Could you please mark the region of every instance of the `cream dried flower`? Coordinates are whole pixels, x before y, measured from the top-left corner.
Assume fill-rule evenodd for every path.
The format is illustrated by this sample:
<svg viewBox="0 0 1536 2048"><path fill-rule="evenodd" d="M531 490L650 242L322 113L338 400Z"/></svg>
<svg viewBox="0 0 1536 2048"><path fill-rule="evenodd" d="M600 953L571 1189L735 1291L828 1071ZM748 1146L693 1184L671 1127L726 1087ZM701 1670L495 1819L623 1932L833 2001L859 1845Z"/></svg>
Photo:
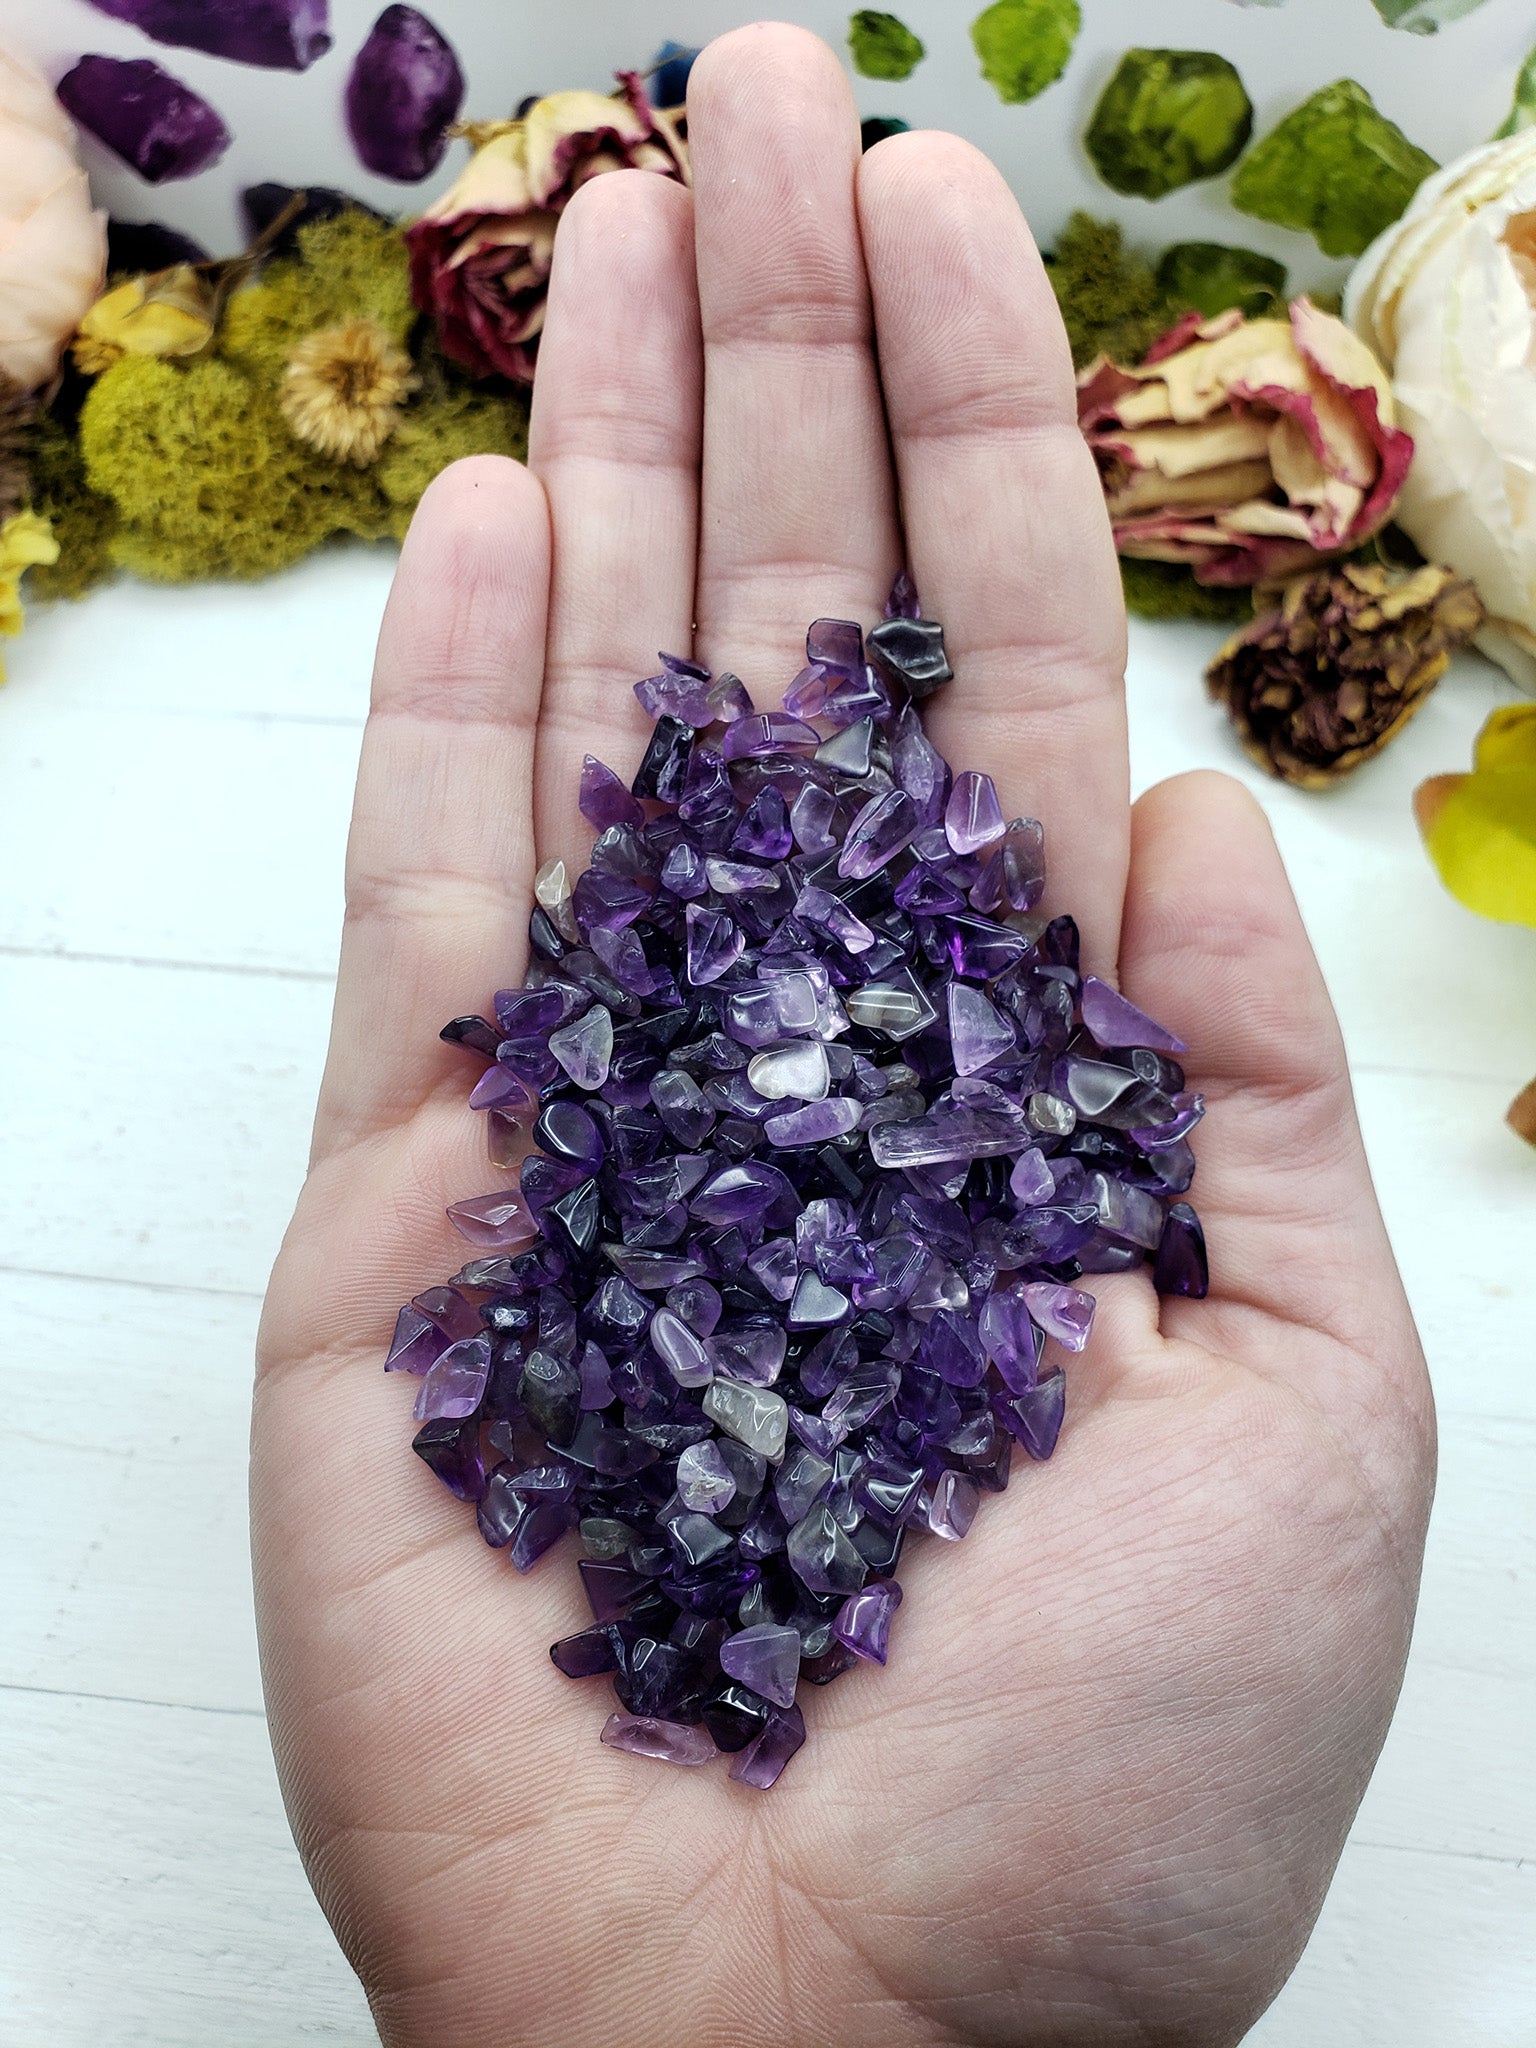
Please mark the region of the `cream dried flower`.
<svg viewBox="0 0 1536 2048"><path fill-rule="evenodd" d="M106 256L105 214L92 209L86 175L77 158L75 132L45 81L27 66L0 49L0 369L25 391L45 385L55 374L63 348L101 288Z"/></svg>
<svg viewBox="0 0 1536 2048"><path fill-rule="evenodd" d="M308 336L290 351L280 393L281 414L296 437L328 457L364 468L374 461L398 424L400 404L418 382L408 356L374 320L361 317Z"/></svg>

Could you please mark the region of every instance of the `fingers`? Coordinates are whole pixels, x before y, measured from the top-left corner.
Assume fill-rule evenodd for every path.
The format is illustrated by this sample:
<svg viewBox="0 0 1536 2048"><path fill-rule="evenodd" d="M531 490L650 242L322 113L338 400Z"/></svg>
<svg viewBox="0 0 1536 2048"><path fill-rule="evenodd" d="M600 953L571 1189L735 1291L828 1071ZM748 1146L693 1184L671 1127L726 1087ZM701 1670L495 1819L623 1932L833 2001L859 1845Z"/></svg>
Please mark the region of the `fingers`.
<svg viewBox="0 0 1536 2048"><path fill-rule="evenodd" d="M913 134L882 142L863 159L858 180L859 212L875 312L881 370L906 524L908 554L925 612L943 621L957 679L928 715L935 740L955 765L991 771L1010 810L1037 815L1046 825L1052 906L1077 916L1091 962L1113 971L1128 848L1128 777L1123 696L1124 614L1111 536L1093 463L1077 429L1070 358L1054 299L1022 214L998 171L968 144L945 134Z"/></svg>
<svg viewBox="0 0 1536 2048"><path fill-rule="evenodd" d="M643 747L647 724L632 691L636 679L656 672L658 650L687 654L692 643L702 399L702 367L690 197L682 187L653 174L621 171L591 179L561 218L530 433L530 465L547 488L553 532L553 578L545 687L536 776L536 835L541 857L559 854L582 865L591 837L574 803L582 756L594 752L628 779Z"/></svg>
<svg viewBox="0 0 1536 2048"><path fill-rule="evenodd" d="M1199 1172L1191 1195L1206 1227L1212 1268L1212 1304L1163 1302L1163 1327L1201 1343L1218 1342L1209 1319L1220 1304L1281 1319L1292 1331L1276 1368L1296 1378L1316 1362L1325 1379L1339 1371L1336 1346L1310 1350L1300 1339L1310 1329L1412 1374L1421 1369L1416 1339L1379 1214L1356 1120L1342 1038L1264 813L1237 782L1203 771L1159 784L1140 798L1133 813L1133 853L1121 958L1123 987L1131 999L1186 1040L1188 1081L1207 1096L1209 1114L1194 1137Z"/></svg>
<svg viewBox="0 0 1536 2048"><path fill-rule="evenodd" d="M517 973L524 955L532 857L532 772L544 650L549 561L548 518L541 486L519 465L498 457L474 457L443 471L424 495L406 540L381 632L369 719L363 743L347 859L347 904L330 1052L316 1118L315 1159L409 1115L448 1073L460 1085L460 1062L436 1038L448 1017L483 1006L491 990Z"/></svg>
<svg viewBox="0 0 1536 2048"><path fill-rule="evenodd" d="M841 65L825 44L802 30L767 23L721 37L697 61L689 84L689 123L697 203L697 258L706 358L706 407L698 620L704 660L740 671L762 702L773 703L802 663L805 624L815 615L877 617L900 558L893 484L872 340L871 315L853 196L860 141L857 113Z"/></svg>

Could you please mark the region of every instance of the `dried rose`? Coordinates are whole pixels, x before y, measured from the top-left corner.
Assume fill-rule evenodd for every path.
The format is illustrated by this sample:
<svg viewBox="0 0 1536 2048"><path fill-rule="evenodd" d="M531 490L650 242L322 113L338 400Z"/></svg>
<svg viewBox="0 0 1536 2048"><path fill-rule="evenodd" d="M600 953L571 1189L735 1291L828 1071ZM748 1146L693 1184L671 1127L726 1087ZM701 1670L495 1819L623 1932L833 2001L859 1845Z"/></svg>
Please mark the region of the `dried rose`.
<svg viewBox="0 0 1536 2048"><path fill-rule="evenodd" d="M92 211L86 176L77 159L75 133L42 77L0 50L0 370L25 391L49 382L76 324L101 287L106 254L105 215Z"/></svg>
<svg viewBox="0 0 1536 2048"><path fill-rule="evenodd" d="M1421 705L1457 650L1469 641L1482 622L1482 608L1471 585L1444 568L1427 565L1408 573L1369 563L1352 563L1296 579L1277 594L1277 603L1229 640L1206 671L1211 696L1224 703L1245 750L1268 771L1301 788L1325 787L1381 750Z"/></svg>
<svg viewBox="0 0 1536 2048"><path fill-rule="evenodd" d="M129 353L161 358L192 357L202 353L212 342L217 314L214 288L188 263L157 273L127 280L107 291L84 315L72 349L77 367L86 375L97 375Z"/></svg>
<svg viewBox="0 0 1536 2048"><path fill-rule="evenodd" d="M1099 463L1119 553L1134 558L1192 564L1198 581L1215 585L1247 585L1293 575L1366 541L1388 518L1408 470L1414 442L1396 426L1390 382L1370 351L1344 324L1303 297L1291 302L1288 319L1247 319L1237 309L1206 321L1191 313L1155 345L1139 367L1125 367L1101 357L1079 376L1079 421Z"/></svg>
<svg viewBox="0 0 1536 2048"><path fill-rule="evenodd" d="M611 98L589 91L560 92L538 101L516 122L473 125L466 131L477 150L461 176L407 231L414 303L434 318L445 353L476 376L499 374L523 383L532 379L559 214L574 192L591 177L608 171L634 167L688 181L687 155L675 113L651 108L638 74L621 73L621 92Z"/></svg>
<svg viewBox="0 0 1536 2048"><path fill-rule="evenodd" d="M1401 221L1373 245L1350 278L1345 314L1391 370L1402 416L1418 448L1397 518L1422 551L1475 579L1489 616L1478 646L1528 691L1536 690L1536 501L1531 490L1536 409L1536 129L1529 128L1463 157L1426 183Z"/></svg>

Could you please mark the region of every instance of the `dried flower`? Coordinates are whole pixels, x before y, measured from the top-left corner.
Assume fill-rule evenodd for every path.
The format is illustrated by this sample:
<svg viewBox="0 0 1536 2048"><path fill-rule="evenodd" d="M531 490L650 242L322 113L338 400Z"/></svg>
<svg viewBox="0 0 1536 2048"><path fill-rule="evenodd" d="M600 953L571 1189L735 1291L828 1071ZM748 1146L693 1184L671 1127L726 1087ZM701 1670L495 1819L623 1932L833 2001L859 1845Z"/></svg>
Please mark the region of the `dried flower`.
<svg viewBox="0 0 1536 2048"><path fill-rule="evenodd" d="M30 511L22 511L14 514L0 525L0 637L13 637L21 632L24 622L24 612L21 597L21 579L28 568L51 564L58 559L59 549L49 521ZM0 682L5 679L4 665L0 663Z"/></svg>
<svg viewBox="0 0 1536 2048"><path fill-rule="evenodd" d="M413 301L434 319L445 354L475 376L499 375L531 383L544 314L558 215L575 191L591 177L613 169L640 168L688 182L689 170L680 112L652 108L638 74L622 73L620 93L610 98L588 91L561 92L537 101L519 121L467 125L476 153L457 181L407 230Z"/></svg>
<svg viewBox="0 0 1536 2048"><path fill-rule="evenodd" d="M1446 888L1467 908L1490 919L1536 927L1536 705L1506 705L1490 715L1476 741L1472 773L1432 776L1414 792L1414 810L1427 850ZM1505 1116L1510 1127L1527 1142L1536 1145L1536 1083L1534 1079L1515 1099Z"/></svg>
<svg viewBox="0 0 1536 2048"><path fill-rule="evenodd" d="M92 211L86 176L76 157L75 133L42 77L0 50L0 369L25 390L45 385L54 375L63 349L83 312L99 291L105 267L105 215Z"/></svg>
<svg viewBox="0 0 1536 2048"><path fill-rule="evenodd" d="M0 371L0 520L6 519L20 508L28 496L32 431L40 409L35 396L20 389L13 380Z"/></svg>
<svg viewBox="0 0 1536 2048"><path fill-rule="evenodd" d="M1448 666L1450 656L1470 639L1482 621L1482 608L1471 585L1438 565L1399 572L1374 563L1349 563L1292 581L1277 593L1277 603L1229 640L1206 671L1210 694L1224 703L1246 751L1269 772L1299 787L1324 788L1381 750L1418 708Z"/></svg>
<svg viewBox="0 0 1536 2048"><path fill-rule="evenodd" d="M210 345L215 331L216 306L214 289L192 264L180 264L161 272L126 280L105 293L86 311L71 349L77 369L87 375L97 375L129 353L163 358L196 357Z"/></svg>
<svg viewBox="0 0 1536 2048"><path fill-rule="evenodd" d="M1235 309L1208 321L1193 313L1156 343L1138 368L1099 359L1079 375L1079 422L1098 459L1119 553L1133 558L1189 563L1204 584L1248 585L1287 577L1360 545L1387 521L1408 469L1414 443L1396 424L1391 386L1369 349L1339 321L1302 296L1291 304L1288 319L1248 320Z"/></svg>
<svg viewBox="0 0 1536 2048"><path fill-rule="evenodd" d="M1536 498L1532 498L1532 420L1536 415L1536 129L1528 129L1463 157L1424 185L1404 218L1369 250L1350 279L1345 315L1391 371L1402 417L1418 447L1397 517L1423 553L1475 579L1489 616L1478 646L1526 690L1536 690Z"/></svg>
<svg viewBox="0 0 1536 2048"><path fill-rule="evenodd" d="M372 318L361 317L311 335L290 350L279 399L283 416L295 436L325 455L363 468L372 463L399 423L399 405L417 382L409 358Z"/></svg>

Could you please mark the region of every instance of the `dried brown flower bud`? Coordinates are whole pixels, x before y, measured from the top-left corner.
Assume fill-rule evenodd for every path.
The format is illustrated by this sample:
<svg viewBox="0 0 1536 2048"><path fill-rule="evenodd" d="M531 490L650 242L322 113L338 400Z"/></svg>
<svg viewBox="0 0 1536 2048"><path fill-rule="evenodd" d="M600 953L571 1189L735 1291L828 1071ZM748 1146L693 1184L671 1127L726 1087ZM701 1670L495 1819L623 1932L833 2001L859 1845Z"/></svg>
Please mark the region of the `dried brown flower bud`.
<svg viewBox="0 0 1536 2048"><path fill-rule="evenodd" d="M279 400L283 416L294 435L325 455L363 467L374 461L398 423L400 403L417 383L409 358L371 318L361 317L308 336L289 352Z"/></svg>
<svg viewBox="0 0 1536 2048"><path fill-rule="evenodd" d="M1246 751L1269 772L1300 787L1323 788L1381 750L1421 704L1456 652L1479 629L1484 611L1471 584L1443 567L1426 565L1408 573L1372 563L1353 563L1312 574L1260 595L1261 615L1229 640L1206 671L1210 694L1225 705Z"/></svg>

